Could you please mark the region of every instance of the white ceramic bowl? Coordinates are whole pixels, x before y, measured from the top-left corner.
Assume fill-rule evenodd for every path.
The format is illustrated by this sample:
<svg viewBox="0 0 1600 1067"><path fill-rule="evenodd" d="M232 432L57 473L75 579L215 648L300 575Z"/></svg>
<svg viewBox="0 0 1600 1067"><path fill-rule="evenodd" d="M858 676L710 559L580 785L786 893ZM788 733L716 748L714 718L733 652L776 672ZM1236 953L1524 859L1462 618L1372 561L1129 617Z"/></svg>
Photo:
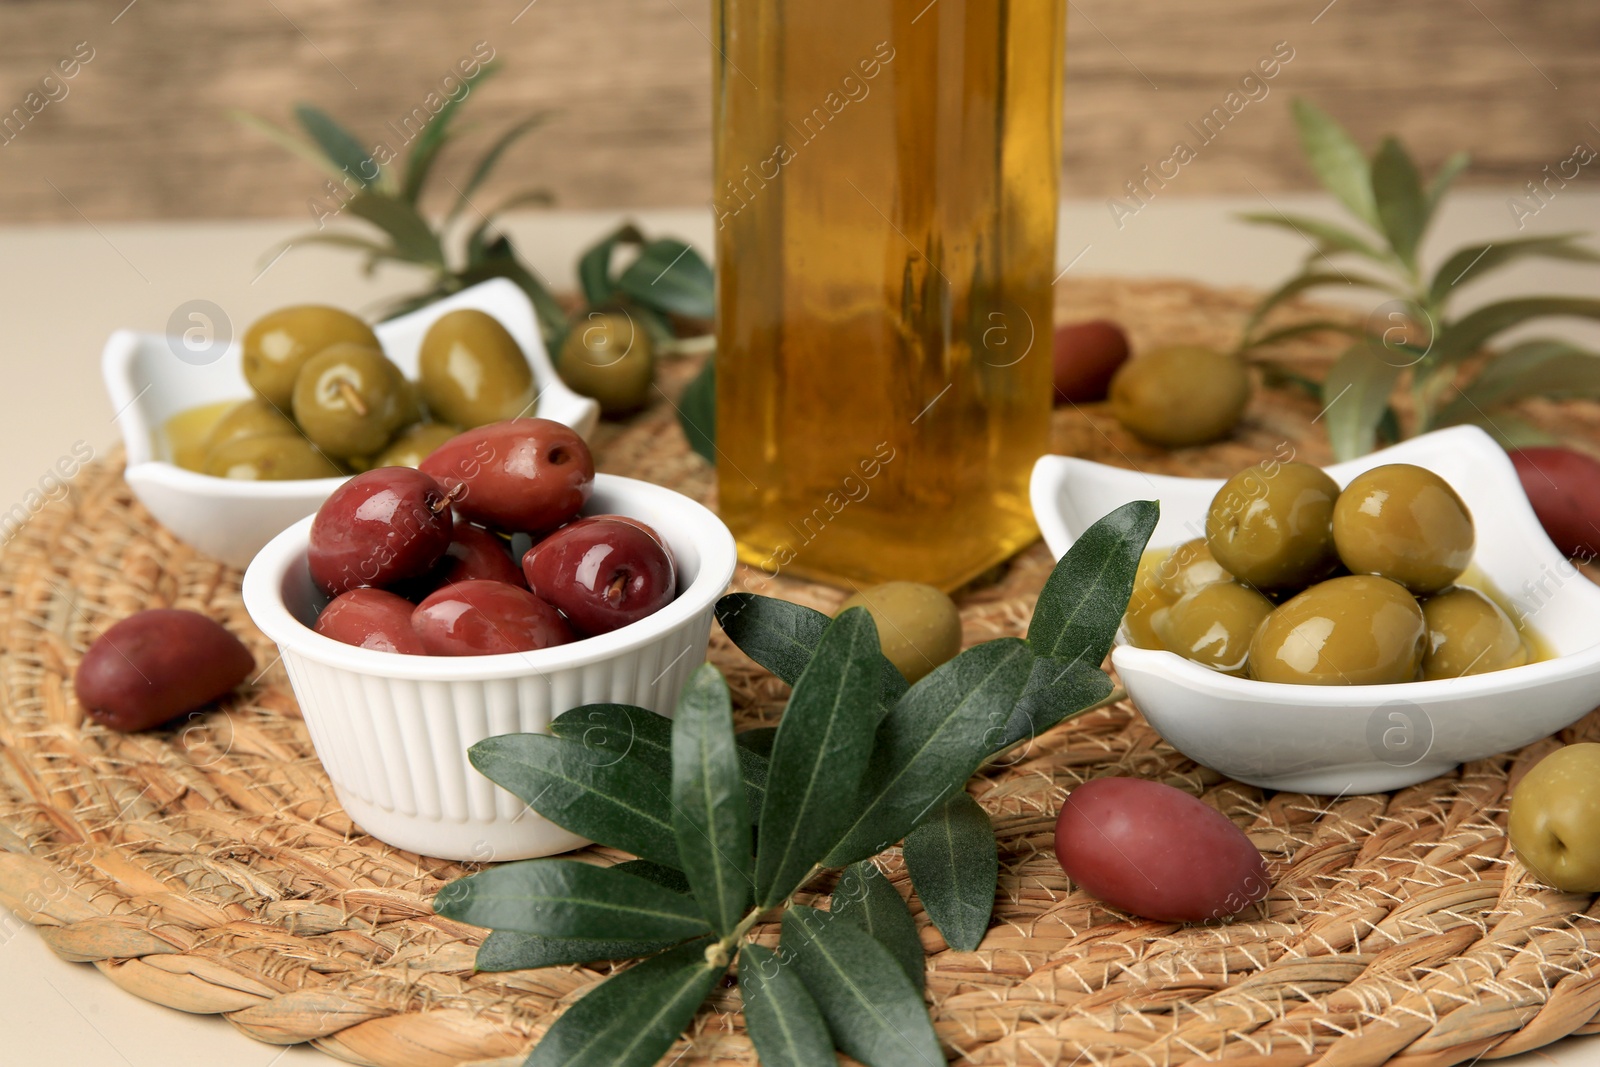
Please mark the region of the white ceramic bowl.
<svg viewBox="0 0 1600 1067"><path fill-rule="evenodd" d="M314 512L343 478L261 482L221 478L185 470L172 463L163 429L169 417L198 406L252 396L242 371L240 346L237 340L215 358L190 356L180 340L162 335L122 330L111 335L102 354L102 373L125 443L127 483L152 515L181 539L230 565L244 567L270 538L295 521ZM495 278L374 328L387 356L412 378L417 376L420 344L429 326L444 313L466 307L484 311L499 319L529 357L539 394L534 415L568 424L587 438L598 420L598 404L569 390L559 379L541 341L532 305L515 283ZM240 335L247 324L235 323Z"/></svg>
<svg viewBox="0 0 1600 1067"><path fill-rule="evenodd" d="M1165 651L1139 649L1120 638L1111 660L1134 702L1163 738L1193 760L1241 781L1265 787L1330 795L1381 791L1409 785L1449 771L1459 763L1514 749L1567 727L1600 703L1600 592L1546 538L1505 452L1477 427L1455 427L1428 434L1327 470L1342 487L1363 470L1387 463L1408 462L1437 472L1457 490L1471 510L1478 531L1475 563L1554 649L1555 658L1507 670L1453 679L1386 685L1324 687L1259 682L1218 673ZM1047 544L1058 558L1093 521L1131 499L1160 499L1162 513L1150 547L1172 547L1203 534L1205 513L1221 481L1144 474L1076 459L1048 456L1038 461L1032 474L1031 502Z"/></svg>
<svg viewBox="0 0 1600 1067"><path fill-rule="evenodd" d="M354 647L322 636L309 627L326 599L310 581L306 560L311 516L274 537L249 566L243 581L244 604L255 623L278 645L316 750L346 811L367 833L399 848L451 860L499 861L549 855L586 843L531 811L520 800L479 774L468 762L467 748L483 738L514 732L546 732L552 718L571 708L594 702L624 702L670 715L689 674L704 660L714 606L735 571L735 547L731 533L715 514L681 494L642 481L600 474L585 514L617 513L639 518L660 533L676 560L680 588L675 600L651 616L605 635L533 652L467 657L406 656Z"/></svg>

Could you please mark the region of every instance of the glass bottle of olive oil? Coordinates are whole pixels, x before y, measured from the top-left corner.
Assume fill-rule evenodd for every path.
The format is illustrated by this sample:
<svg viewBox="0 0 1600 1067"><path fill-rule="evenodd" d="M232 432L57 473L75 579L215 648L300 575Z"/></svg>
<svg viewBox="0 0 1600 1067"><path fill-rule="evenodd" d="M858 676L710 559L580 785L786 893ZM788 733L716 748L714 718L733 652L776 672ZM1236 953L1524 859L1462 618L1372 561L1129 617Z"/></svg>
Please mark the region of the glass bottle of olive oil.
<svg viewBox="0 0 1600 1067"><path fill-rule="evenodd" d="M714 0L714 116L718 283L718 426L720 507L746 561L767 570L853 584L905 578L951 589L1010 556L1037 537L1026 492L1032 463L1047 450L1051 391L1052 290L1058 199L1065 0Z"/></svg>

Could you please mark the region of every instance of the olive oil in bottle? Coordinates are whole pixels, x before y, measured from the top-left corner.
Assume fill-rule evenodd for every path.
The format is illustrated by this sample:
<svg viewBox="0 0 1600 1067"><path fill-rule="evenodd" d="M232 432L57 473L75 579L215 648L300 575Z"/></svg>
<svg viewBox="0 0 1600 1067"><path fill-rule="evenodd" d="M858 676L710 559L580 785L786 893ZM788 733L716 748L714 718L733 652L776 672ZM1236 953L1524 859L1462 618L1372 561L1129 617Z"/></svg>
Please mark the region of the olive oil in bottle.
<svg viewBox="0 0 1600 1067"><path fill-rule="evenodd" d="M720 506L746 561L762 568L850 584L906 578L952 589L1013 554L1037 537L1026 492L1032 463L1047 450L1051 389L1052 289L1058 196L1065 3L1050 0L714 0L714 104L718 285L718 470Z"/></svg>

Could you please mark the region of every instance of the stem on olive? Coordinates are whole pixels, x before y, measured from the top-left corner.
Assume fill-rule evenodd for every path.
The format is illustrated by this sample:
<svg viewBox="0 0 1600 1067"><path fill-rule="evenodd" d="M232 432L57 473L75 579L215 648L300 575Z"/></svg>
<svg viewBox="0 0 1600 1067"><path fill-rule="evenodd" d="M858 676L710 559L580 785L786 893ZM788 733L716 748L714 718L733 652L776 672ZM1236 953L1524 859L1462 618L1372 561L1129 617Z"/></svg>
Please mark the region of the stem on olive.
<svg viewBox="0 0 1600 1067"><path fill-rule="evenodd" d="M360 394L349 381L340 381L338 385L338 391L348 405L358 416L365 417L368 413L368 408Z"/></svg>

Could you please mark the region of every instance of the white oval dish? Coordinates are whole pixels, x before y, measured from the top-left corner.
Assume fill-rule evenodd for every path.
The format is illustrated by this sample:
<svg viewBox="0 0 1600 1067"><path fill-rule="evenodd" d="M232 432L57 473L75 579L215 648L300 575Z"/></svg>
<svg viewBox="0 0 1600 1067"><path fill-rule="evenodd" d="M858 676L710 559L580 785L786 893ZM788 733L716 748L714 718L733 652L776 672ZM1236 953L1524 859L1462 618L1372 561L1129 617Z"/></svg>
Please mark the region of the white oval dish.
<svg viewBox="0 0 1600 1067"><path fill-rule="evenodd" d="M172 464L164 433L167 420L184 410L232 399L244 400L252 395L242 371L240 343L236 340L214 361L198 364L177 357L182 343L160 334L119 330L111 335L102 353L102 373L125 445L127 483L152 515L182 540L232 566L244 567L269 539L295 521L314 512L344 478L279 481L246 481L216 477L187 470ZM468 307L489 313L503 324L528 356L539 392L533 415L567 424L587 438L598 420L598 405L563 385L542 343L532 305L525 294L508 279L492 279L374 328L387 356L411 379L417 376L420 344L430 324L447 312Z"/></svg>
<svg viewBox="0 0 1600 1067"><path fill-rule="evenodd" d="M1462 678L1386 685L1323 687L1259 682L1218 673L1169 652L1135 647L1121 633L1111 660L1134 702L1161 736L1187 757L1240 781L1275 789L1334 795L1393 790L1449 771L1458 764L1523 746L1564 728L1600 704L1600 592L1545 536L1506 453L1482 430L1464 426L1440 430L1326 470L1342 486L1369 468L1401 461L1434 470L1455 488L1471 510L1477 529L1476 565L1550 645L1555 658L1507 670ZM1036 463L1031 480L1031 502L1046 543L1058 559L1093 521L1132 499L1159 499L1162 511L1150 547L1172 547L1204 534L1204 516L1222 480L1150 475L1068 457L1045 456Z"/></svg>
<svg viewBox="0 0 1600 1067"><path fill-rule="evenodd" d="M679 578L678 597L659 611L618 631L539 651L470 657L407 656L359 648L320 635L310 627L326 598L310 581L306 562L311 516L274 537L247 568L242 599L252 619L278 646L316 750L346 811L366 832L396 847L451 860L500 861L555 854L586 842L529 810L522 801L478 773L468 762L467 748L486 737L519 732L547 732L552 717L593 702L626 702L670 716L689 674L704 661L714 606L734 573L734 538L716 514L683 495L647 482L600 474L585 514L625 514L651 525L675 557Z"/></svg>

